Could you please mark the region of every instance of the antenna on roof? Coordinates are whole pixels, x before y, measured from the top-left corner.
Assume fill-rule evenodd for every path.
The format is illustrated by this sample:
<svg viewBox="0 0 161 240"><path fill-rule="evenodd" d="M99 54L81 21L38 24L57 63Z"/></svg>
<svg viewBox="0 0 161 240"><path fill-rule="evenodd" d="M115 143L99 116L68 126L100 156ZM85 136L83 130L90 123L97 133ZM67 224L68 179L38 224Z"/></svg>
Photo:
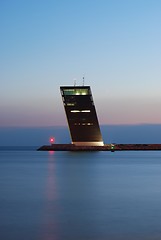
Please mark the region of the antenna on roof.
<svg viewBox="0 0 161 240"><path fill-rule="evenodd" d="M83 74L83 85L84 87L85 79L85 74Z"/></svg>
<svg viewBox="0 0 161 240"><path fill-rule="evenodd" d="M74 78L74 86L76 86L76 78Z"/></svg>

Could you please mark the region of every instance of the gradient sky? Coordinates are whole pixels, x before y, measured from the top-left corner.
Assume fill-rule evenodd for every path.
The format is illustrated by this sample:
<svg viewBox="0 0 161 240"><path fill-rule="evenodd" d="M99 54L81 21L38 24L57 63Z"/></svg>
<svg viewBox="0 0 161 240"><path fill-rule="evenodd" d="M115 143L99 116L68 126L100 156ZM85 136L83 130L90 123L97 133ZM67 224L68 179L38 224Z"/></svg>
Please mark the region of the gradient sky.
<svg viewBox="0 0 161 240"><path fill-rule="evenodd" d="M85 84L91 86L98 115L101 124L124 124L161 123L161 5L161 0L155 0L35 0L0 0L0 7L0 120L0 127L7 126L48 126L67 125L59 89L60 85L73 85L75 78L78 86L82 84L83 73L85 76Z"/></svg>

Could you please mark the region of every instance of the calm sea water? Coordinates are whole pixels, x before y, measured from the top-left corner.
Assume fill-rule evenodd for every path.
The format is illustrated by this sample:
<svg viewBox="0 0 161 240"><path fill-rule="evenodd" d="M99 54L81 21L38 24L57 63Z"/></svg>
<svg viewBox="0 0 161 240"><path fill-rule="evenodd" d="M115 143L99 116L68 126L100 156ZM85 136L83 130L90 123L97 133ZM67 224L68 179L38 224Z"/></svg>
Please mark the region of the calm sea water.
<svg viewBox="0 0 161 240"><path fill-rule="evenodd" d="M161 152L74 152L38 152L31 148L18 148L0 148L0 239L5 240L94 240L145 240L161 240Z"/></svg>

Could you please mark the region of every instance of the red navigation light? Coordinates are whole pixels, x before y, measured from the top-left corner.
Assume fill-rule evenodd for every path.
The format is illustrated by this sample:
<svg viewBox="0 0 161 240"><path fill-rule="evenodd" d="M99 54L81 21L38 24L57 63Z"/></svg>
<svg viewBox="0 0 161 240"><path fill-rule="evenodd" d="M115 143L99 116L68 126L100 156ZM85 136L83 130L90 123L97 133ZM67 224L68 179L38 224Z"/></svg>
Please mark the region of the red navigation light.
<svg viewBox="0 0 161 240"><path fill-rule="evenodd" d="M50 143L53 144L55 142L55 138L53 137L50 138Z"/></svg>

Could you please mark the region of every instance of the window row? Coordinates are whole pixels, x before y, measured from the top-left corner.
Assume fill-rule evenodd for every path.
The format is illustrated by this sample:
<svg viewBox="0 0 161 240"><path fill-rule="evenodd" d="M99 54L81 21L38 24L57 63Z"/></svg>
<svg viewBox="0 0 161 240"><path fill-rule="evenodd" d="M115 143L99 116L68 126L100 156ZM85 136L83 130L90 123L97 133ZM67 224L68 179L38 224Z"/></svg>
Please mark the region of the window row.
<svg viewBox="0 0 161 240"><path fill-rule="evenodd" d="M93 123L88 123L90 122L86 123L74 123L75 126L93 126Z"/></svg>
<svg viewBox="0 0 161 240"><path fill-rule="evenodd" d="M89 110L71 110L70 112L75 113L82 112L83 113L92 112Z"/></svg>

